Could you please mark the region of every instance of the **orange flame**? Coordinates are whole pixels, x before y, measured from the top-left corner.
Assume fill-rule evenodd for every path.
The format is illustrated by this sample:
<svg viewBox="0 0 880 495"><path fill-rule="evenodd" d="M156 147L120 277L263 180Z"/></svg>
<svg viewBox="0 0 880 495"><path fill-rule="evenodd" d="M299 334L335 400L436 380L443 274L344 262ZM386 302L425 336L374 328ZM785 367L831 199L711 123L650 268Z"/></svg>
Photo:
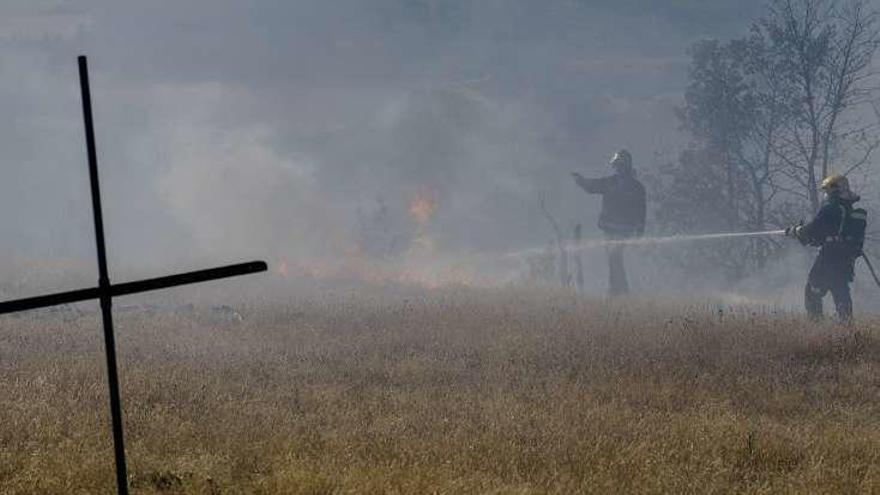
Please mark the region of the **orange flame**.
<svg viewBox="0 0 880 495"><path fill-rule="evenodd" d="M468 266L447 260L435 253L434 244L429 232L429 225L438 210L437 192L429 187L422 187L409 197L408 212L412 223L409 249L391 257L375 257L356 242L350 244L345 236L341 236L325 254L312 257L279 257L277 271L282 277L290 277L294 280L305 279L335 283L357 282L379 286L419 286L425 288L437 288L447 286L470 286L486 284Z"/></svg>
<svg viewBox="0 0 880 495"><path fill-rule="evenodd" d="M433 194L428 190L423 190L415 195L411 200L409 204L409 213L411 217L420 227L425 227L434 215L437 209L437 205Z"/></svg>

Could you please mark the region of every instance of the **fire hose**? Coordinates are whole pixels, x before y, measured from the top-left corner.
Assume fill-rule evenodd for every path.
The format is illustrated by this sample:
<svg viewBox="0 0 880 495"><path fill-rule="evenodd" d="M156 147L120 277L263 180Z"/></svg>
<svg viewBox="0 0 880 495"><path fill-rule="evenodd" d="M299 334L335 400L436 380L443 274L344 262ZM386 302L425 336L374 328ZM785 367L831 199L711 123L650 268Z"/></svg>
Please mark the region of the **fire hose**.
<svg viewBox="0 0 880 495"><path fill-rule="evenodd" d="M865 261L868 268L874 280L878 287L880 287L880 278L877 274L871 262L866 253L862 252L861 256Z"/></svg>

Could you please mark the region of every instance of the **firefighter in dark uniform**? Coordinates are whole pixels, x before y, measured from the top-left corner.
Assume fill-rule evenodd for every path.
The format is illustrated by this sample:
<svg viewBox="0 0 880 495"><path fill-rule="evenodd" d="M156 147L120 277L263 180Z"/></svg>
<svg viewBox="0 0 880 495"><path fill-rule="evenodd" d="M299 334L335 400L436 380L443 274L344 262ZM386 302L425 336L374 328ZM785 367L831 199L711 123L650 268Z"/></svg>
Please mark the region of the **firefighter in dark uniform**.
<svg viewBox="0 0 880 495"><path fill-rule="evenodd" d="M645 188L637 179L634 172L630 153L625 150L619 150L610 161L615 173L607 177L595 179L587 179L577 172L572 173L575 182L588 193L602 194L602 206L598 226L604 232L607 239L622 240L644 235L646 216L646 199ZM608 247L609 279L609 294L613 296L628 294L629 290L623 259L623 244L613 244Z"/></svg>
<svg viewBox="0 0 880 495"><path fill-rule="evenodd" d="M849 284L854 280L854 265L856 260L862 253L867 216L865 209L852 207L860 198L850 190L847 178L841 175L832 175L823 180L821 187L825 195L825 201L813 220L805 225L797 225L786 230L787 234L799 240L802 244L819 247L819 253L809 273L805 291L805 306L808 316L813 319L820 319L823 314L823 297L830 291L835 304L837 316L841 322L849 322L852 317L852 303Z"/></svg>

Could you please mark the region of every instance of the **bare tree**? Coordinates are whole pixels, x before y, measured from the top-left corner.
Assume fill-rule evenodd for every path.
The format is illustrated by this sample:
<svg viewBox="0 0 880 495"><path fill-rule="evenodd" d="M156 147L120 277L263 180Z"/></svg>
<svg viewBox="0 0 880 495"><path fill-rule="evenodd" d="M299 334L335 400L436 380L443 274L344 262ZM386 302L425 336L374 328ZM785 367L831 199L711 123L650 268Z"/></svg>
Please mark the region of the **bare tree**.
<svg viewBox="0 0 880 495"><path fill-rule="evenodd" d="M787 226L820 206L817 183L832 172L845 174L866 166L880 143L877 131L880 113L872 98L875 92L871 62L878 45L878 14L870 8L867 0L770 0L765 15L754 24L751 36L726 42L711 40L696 43L691 50L691 66L684 104L678 111L680 123L693 140L677 161L662 167L655 185L656 224L668 232L765 230ZM698 259L725 269L732 280L759 269L782 247L774 238L755 238L746 241L715 246L688 247L684 257L692 267Z"/></svg>
<svg viewBox="0 0 880 495"><path fill-rule="evenodd" d="M571 276L568 264L568 252L563 233L558 223L547 208L543 195L539 196L539 206L545 217L551 225L554 231L557 246L559 254L559 262L558 266L561 286L567 289L571 284Z"/></svg>
<svg viewBox="0 0 880 495"><path fill-rule="evenodd" d="M785 177L800 190L814 211L818 209L820 200L817 187L819 180L831 173L832 163L836 161L838 172L851 171L867 163L880 142L876 137L876 121L866 122L859 114L859 110L871 101L875 89L871 84L873 73L871 62L880 40L877 27L878 14L866 0L774 0L769 4L767 14L753 26L754 40L762 45L765 51L764 70L772 72L778 87L785 91L790 118L785 121L785 132L778 136L772 152L785 164Z"/></svg>

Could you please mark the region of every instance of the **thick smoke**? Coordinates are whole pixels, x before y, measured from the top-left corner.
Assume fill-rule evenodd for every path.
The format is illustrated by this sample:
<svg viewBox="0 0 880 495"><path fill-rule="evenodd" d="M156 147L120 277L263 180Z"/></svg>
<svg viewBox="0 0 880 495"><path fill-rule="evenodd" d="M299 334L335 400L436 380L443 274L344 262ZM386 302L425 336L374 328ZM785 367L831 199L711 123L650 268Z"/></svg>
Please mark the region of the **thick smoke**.
<svg viewBox="0 0 880 495"><path fill-rule="evenodd" d="M430 266L456 273L480 267L506 281L523 269L493 255L548 244L555 235L537 205L540 196L567 232L582 222L587 238L600 236L594 226L598 203L573 186L567 173L604 174L609 154L621 147L632 149L641 172L674 155L686 139L677 130L673 107L680 103L687 72L687 46L700 37L742 35L763 2L656 2L564 1L547 4L524 1L233 2L204 1L124 3L96 0L70 6L62 2L13 2L4 4L0 35L5 54L0 97L6 111L2 136L5 164L0 182L6 272L28 260L82 260L82 270L51 269L38 285L42 288L91 279L91 230L75 60L80 52L90 56L112 268L118 277L253 258L266 258L278 269L328 269L327 260L369 259L410 268ZM650 254L635 252L634 266L643 269L635 283L653 291L661 276ZM600 291L605 282L603 251L585 254L588 284ZM413 218L413 201L431 201L427 218Z"/></svg>

